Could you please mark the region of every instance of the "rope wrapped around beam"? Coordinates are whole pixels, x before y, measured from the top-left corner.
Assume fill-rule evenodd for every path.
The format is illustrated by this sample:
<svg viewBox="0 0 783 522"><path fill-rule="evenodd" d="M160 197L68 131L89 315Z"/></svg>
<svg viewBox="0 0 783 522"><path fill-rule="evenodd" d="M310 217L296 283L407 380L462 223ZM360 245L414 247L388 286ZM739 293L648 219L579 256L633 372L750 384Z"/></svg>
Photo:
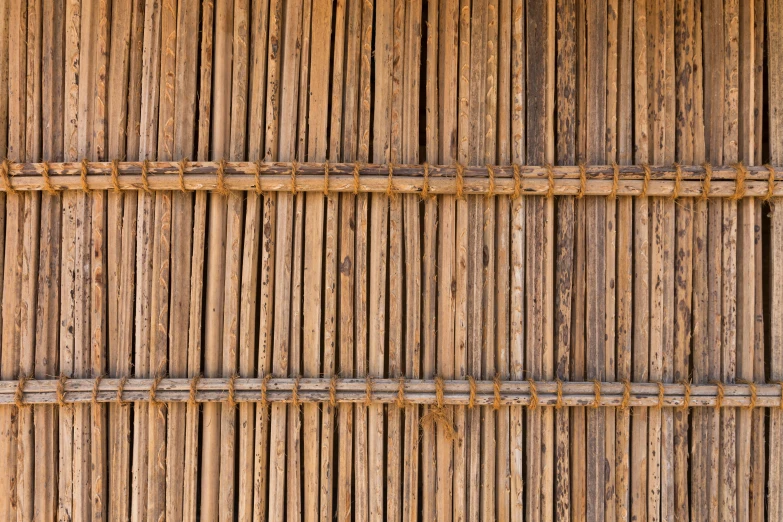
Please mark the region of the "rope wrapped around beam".
<svg viewBox="0 0 783 522"><path fill-rule="evenodd" d="M461 165L386 165L343 163L215 162L188 162L185 170L183 161L137 162L3 163L3 180L0 191L141 190L213 191L224 194L230 191L281 192L341 192L414 193L427 197L439 194L453 194L459 197L471 194L550 197L559 196L591 196L622 197L656 196L674 198L702 198L783 197L783 173L778 177L776 168L769 165L746 167L739 164L731 166L690 165L649 166L645 165L545 166L528 166L518 165L469 167Z"/></svg>
<svg viewBox="0 0 783 522"><path fill-rule="evenodd" d="M197 377L193 379L143 378L54 379L38 380L25 378L24 385L18 380L0 380L0 405L56 404L62 407L73 403L148 402L164 403L221 402L232 404L247 402L317 403L398 404L402 393L406 405L432 405L438 407L453 405L499 407L505 405L536 407L573 407L578 406L626 408L630 406L683 408L704 407L742 407L747 408L780 407L783 387L779 384L745 382L734 384L716 382L708 384L670 383L591 382L484 380L427 380L396 378L373 378L369 393L367 379L342 378L211 378Z"/></svg>

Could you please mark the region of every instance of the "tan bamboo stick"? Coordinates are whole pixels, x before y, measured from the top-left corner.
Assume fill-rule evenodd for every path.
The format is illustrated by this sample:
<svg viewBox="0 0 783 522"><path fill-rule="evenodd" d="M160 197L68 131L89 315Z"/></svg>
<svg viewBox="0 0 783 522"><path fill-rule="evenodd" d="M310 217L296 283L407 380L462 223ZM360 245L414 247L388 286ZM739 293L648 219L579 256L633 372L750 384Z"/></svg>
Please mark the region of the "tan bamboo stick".
<svg viewBox="0 0 783 522"><path fill-rule="evenodd" d="M37 378L56 375L58 355L57 339L59 326L61 222L62 216L61 195L42 195L40 233L44 239L41 244L39 261L37 307L35 374ZM41 156L48 159L61 159L63 143L64 66L62 40L64 36L64 5L47 5L43 6L41 27L42 41L42 52L52 57L51 61L41 65L41 96L37 103L41 106L42 145ZM47 406L35 408L35 438L38 448L38 461L43 463L39 472L35 473L34 501L40 520L53 519L57 516L57 475L58 429L54 407ZM5 9L0 6L0 13L5 17Z"/></svg>
<svg viewBox="0 0 783 522"><path fill-rule="evenodd" d="M304 117L307 113L309 97L303 94L308 92L309 85L310 63L312 7L313 0L304 0L301 7L302 11L301 18L301 34L299 40L301 47L298 68L299 84L298 88L300 95L298 101L298 113ZM304 125L296 129L295 145L294 149L296 158L302 161L306 161L307 157L307 127Z"/></svg>
<svg viewBox="0 0 783 522"><path fill-rule="evenodd" d="M7 86L9 79L9 22L10 24L9 10L10 2L6 0L0 1L0 26L2 37L0 37L0 80ZM9 93L7 88L0 90L0 122L4 122L0 127L0 154L3 158L7 158L8 136L8 105Z"/></svg>

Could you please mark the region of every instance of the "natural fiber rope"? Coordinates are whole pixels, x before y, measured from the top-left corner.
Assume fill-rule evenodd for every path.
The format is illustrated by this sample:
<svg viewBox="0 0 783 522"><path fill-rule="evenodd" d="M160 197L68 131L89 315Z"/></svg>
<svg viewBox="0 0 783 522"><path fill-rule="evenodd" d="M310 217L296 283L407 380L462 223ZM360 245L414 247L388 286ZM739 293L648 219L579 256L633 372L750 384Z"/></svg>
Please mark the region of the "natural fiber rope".
<svg viewBox="0 0 783 522"><path fill-rule="evenodd" d="M514 163L513 166L513 170L514 188L513 190L512 199L516 199L520 197L521 193L521 177L520 168L518 164Z"/></svg>
<svg viewBox="0 0 783 522"><path fill-rule="evenodd" d="M87 181L88 169L88 160L84 157L81 162L81 169L80 174L81 186L82 190L85 194L89 194L89 189Z"/></svg>
<svg viewBox="0 0 783 522"><path fill-rule="evenodd" d="M329 197L329 165L328 161L325 161L324 166L324 185L323 192L325 197Z"/></svg>
<svg viewBox="0 0 783 522"><path fill-rule="evenodd" d="M469 394L468 409L473 409L475 405L476 393L476 382L473 376L469 375L468 374L467 379L469 383Z"/></svg>
<svg viewBox="0 0 783 522"><path fill-rule="evenodd" d="M528 410L532 411L536 410L539 404L539 399L537 389L535 382L531 377L526 381L528 381L530 389L530 393L531 397L528 406Z"/></svg>
<svg viewBox="0 0 783 522"><path fill-rule="evenodd" d="M579 191L576 197L578 200L584 197L586 191L587 177L586 172L586 168L584 163L579 163L580 184Z"/></svg>
<svg viewBox="0 0 783 522"><path fill-rule="evenodd" d="M616 162L612 162L613 176L612 189L608 199L615 200L617 197L617 193L619 185L619 167Z"/></svg>
<svg viewBox="0 0 783 522"><path fill-rule="evenodd" d="M263 411L268 411L268 383L272 376L269 372L264 377L261 384L261 407L265 410Z"/></svg>
<svg viewBox="0 0 783 522"><path fill-rule="evenodd" d="M298 168L298 164L295 160L291 162L291 192L293 196L297 196L297 186L296 179Z"/></svg>
<svg viewBox="0 0 783 522"><path fill-rule="evenodd" d="M767 201L771 199L774 195L775 183L775 171L773 167L769 164L765 164L764 166L768 171L769 175L768 176L768 186L767 193L762 199L763 201Z"/></svg>
<svg viewBox="0 0 783 522"><path fill-rule="evenodd" d="M675 202L678 199L681 187L682 175L682 169L680 163L674 163L675 173L675 181L673 190L670 199Z"/></svg>
<svg viewBox="0 0 783 522"><path fill-rule="evenodd" d="M496 188L495 179L495 174L494 170L490 164L486 165L488 173L488 191L485 197L488 199L494 197Z"/></svg>
<svg viewBox="0 0 783 522"><path fill-rule="evenodd" d="M458 162L457 162L455 166L456 170L456 199L460 200L464 199L464 178L463 180L464 172L464 166Z"/></svg>
<svg viewBox="0 0 783 522"><path fill-rule="evenodd" d="M601 399L601 382L597 380L593 380L594 388L594 393L595 397L593 402L591 406L594 408L599 408Z"/></svg>
<svg viewBox="0 0 783 522"><path fill-rule="evenodd" d="M631 388L630 381L627 379L623 379L623 396L622 401L620 405L620 410L626 410L629 406L630 402Z"/></svg>
<svg viewBox="0 0 783 522"><path fill-rule="evenodd" d="M406 404L405 393L405 378L401 376L399 379L398 390L398 394L396 402L398 408L403 410Z"/></svg>
<svg viewBox="0 0 783 522"><path fill-rule="evenodd" d="M558 378L556 381L556 400L555 409L560 410L563 406L563 382Z"/></svg>
<svg viewBox="0 0 783 522"><path fill-rule="evenodd" d="M426 161L423 164L423 185L421 193L421 199L426 201L429 197L429 165Z"/></svg>
<svg viewBox="0 0 783 522"><path fill-rule="evenodd" d="M783 410L783 381L779 381L778 384L780 385L781 389L780 399L779 408L782 412Z"/></svg>
<svg viewBox="0 0 783 522"><path fill-rule="evenodd" d="M230 376L228 383L228 391L227 404L229 408L233 410L236 406L235 393L235 386L238 375L235 373Z"/></svg>
<svg viewBox="0 0 783 522"><path fill-rule="evenodd" d="M260 176L262 165L262 161L256 161L254 164L255 168L254 171L255 185L254 187L256 195L260 196L264 194L261 187L261 176Z"/></svg>
<svg viewBox="0 0 783 522"><path fill-rule="evenodd" d="M218 167L216 175L216 187L215 192L220 195L225 196L229 195L229 191L225 185L225 160L221 159L218 164Z"/></svg>
<svg viewBox="0 0 783 522"><path fill-rule="evenodd" d="M127 382L127 376L123 376L120 380L117 391L116 396L116 401L119 406L123 407L127 405L127 401L124 400L123 397L124 388Z"/></svg>
<svg viewBox="0 0 783 522"><path fill-rule="evenodd" d="M112 162L111 173L111 179L114 193L118 194L121 193L121 188L119 182L119 160L115 158Z"/></svg>
<svg viewBox="0 0 783 522"><path fill-rule="evenodd" d="M747 171L742 162L739 162L733 165L736 171L735 192L729 199L735 201L743 198L745 194L746 190L745 185L745 180L747 175Z"/></svg>
<svg viewBox="0 0 783 522"><path fill-rule="evenodd" d="M389 162L388 167L388 185L386 191L386 195L393 201L396 197L396 190L394 186L393 179L393 164Z"/></svg>
<svg viewBox="0 0 783 522"><path fill-rule="evenodd" d="M99 387L103 377L102 375L98 375L94 380L94 384L93 386L91 399L91 403L93 407L98 407L98 397Z"/></svg>
<svg viewBox="0 0 783 522"><path fill-rule="evenodd" d="M643 183L642 193L641 191L640 197L646 197L648 192L651 178L651 170L648 164L644 163L642 166L645 173Z"/></svg>
<svg viewBox="0 0 783 522"><path fill-rule="evenodd" d="M738 380L737 382L748 386L751 394L749 405L744 408L746 409L752 410L756 407L757 397L757 388L756 383L750 380L746 380Z"/></svg>
<svg viewBox="0 0 783 522"><path fill-rule="evenodd" d="M157 400L156 393L157 395L157 389L163 377L162 375L158 375L153 381L149 393L149 402L153 405L159 406L163 403Z"/></svg>
<svg viewBox="0 0 783 522"><path fill-rule="evenodd" d="M367 375L365 378L365 400L364 405L368 407L371 406L373 398L373 380L371 375Z"/></svg>
<svg viewBox="0 0 783 522"><path fill-rule="evenodd" d="M185 173L187 168L188 158L182 158L178 164L178 169L180 188L181 193L187 193L185 182Z"/></svg>
<svg viewBox="0 0 783 522"><path fill-rule="evenodd" d="M42 162L42 169L41 171L44 182L44 190L50 195L55 195L57 192L52 185L49 173L50 165L48 161ZM113 161L113 169L117 166Z"/></svg>
<svg viewBox="0 0 783 522"><path fill-rule="evenodd" d="M353 172L354 182L353 189L354 195L358 195L360 190L360 166L359 162L355 162Z"/></svg>
<svg viewBox="0 0 783 522"><path fill-rule="evenodd" d="M18 191L14 188L13 188L10 181L11 163L9 159L5 158L2 163L2 167L0 171L4 185L5 191L12 194Z"/></svg>
<svg viewBox="0 0 783 522"><path fill-rule="evenodd" d="M725 392L724 384L719 381L715 381L711 382L717 387L717 395L715 408L719 410L722 406L723 401Z"/></svg>
<svg viewBox="0 0 783 522"><path fill-rule="evenodd" d="M497 411L501 406L501 395L500 388L501 382L500 375L501 374L497 373L494 378L493 385L494 394L493 409Z"/></svg>
<svg viewBox="0 0 783 522"><path fill-rule="evenodd" d="M701 194L700 199L706 201L709 196L711 185L711 179L713 174L712 167L709 163L705 163L702 165L705 171L705 176L703 180Z"/></svg>
<svg viewBox="0 0 783 522"><path fill-rule="evenodd" d="M691 386L688 381L682 381L681 384L684 388L684 397L683 404L677 409L680 411L686 411L690 408Z"/></svg>
<svg viewBox="0 0 783 522"><path fill-rule="evenodd" d="M298 396L299 389L301 376L297 375L295 379L294 384L292 390L291 398L291 402L294 408L298 410L300 408L300 404Z"/></svg>
<svg viewBox="0 0 783 522"><path fill-rule="evenodd" d="M545 168L547 172L548 185L548 189L546 195L547 198L551 198L554 197L555 193L554 170L551 164L545 164Z"/></svg>
<svg viewBox="0 0 783 522"><path fill-rule="evenodd" d="M197 390L199 382L201 378L200 373L190 379L189 392L189 398L188 403L192 405L197 405Z"/></svg>
<svg viewBox="0 0 783 522"><path fill-rule="evenodd" d="M330 379L329 390L329 403L332 408L336 408L337 403L336 390L336 386L337 378L336 374L333 374Z"/></svg>
<svg viewBox="0 0 783 522"><path fill-rule="evenodd" d="M435 380L436 402L435 406L431 406L427 414L422 417L420 424L425 427L437 423L444 429L446 440L451 441L456 437L456 432L453 426L451 418L447 414L444 404L444 381L442 376L436 376Z"/></svg>
<svg viewBox="0 0 783 522"><path fill-rule="evenodd" d="M142 168L141 173L143 192L150 194L151 192L148 180L148 161L146 158L142 163Z"/></svg>
<svg viewBox="0 0 783 522"><path fill-rule="evenodd" d="M20 375L17 383L17 387L14 396L14 403L17 409L20 410L25 407L24 400L24 385L32 378L29 376Z"/></svg>
<svg viewBox="0 0 783 522"><path fill-rule="evenodd" d="M664 383L660 382L660 381L656 383L658 388L658 400L657 409L662 409L664 405L665 393Z"/></svg>
<svg viewBox="0 0 783 522"><path fill-rule="evenodd" d="M58 407L62 408L66 408L67 406L65 399L65 385L67 382L67 376L61 373L60 377L59 377L56 389Z"/></svg>

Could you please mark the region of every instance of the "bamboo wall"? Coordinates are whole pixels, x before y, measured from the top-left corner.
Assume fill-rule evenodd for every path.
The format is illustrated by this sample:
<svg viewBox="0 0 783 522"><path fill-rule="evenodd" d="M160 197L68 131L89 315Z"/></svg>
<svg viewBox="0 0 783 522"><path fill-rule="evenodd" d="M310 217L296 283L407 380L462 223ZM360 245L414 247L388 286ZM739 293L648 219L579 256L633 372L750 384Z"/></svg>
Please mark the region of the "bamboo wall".
<svg viewBox="0 0 783 522"><path fill-rule="evenodd" d="M783 0L0 0L0 217L0 322L0 520L529 520L783 520L783 223L783 172Z"/></svg>

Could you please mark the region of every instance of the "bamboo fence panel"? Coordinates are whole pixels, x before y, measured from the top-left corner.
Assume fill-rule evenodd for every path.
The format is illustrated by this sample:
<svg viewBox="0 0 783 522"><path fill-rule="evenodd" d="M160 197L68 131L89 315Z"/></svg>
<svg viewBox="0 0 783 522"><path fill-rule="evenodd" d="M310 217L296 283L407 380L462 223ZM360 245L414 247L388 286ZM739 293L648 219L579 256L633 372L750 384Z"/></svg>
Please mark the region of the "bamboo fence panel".
<svg viewBox="0 0 783 522"><path fill-rule="evenodd" d="M1 520L630 520L778 520L783 518L783 281L781 277L783 172L783 7L780 0L302 0L62 0L0 0L0 492Z"/></svg>

